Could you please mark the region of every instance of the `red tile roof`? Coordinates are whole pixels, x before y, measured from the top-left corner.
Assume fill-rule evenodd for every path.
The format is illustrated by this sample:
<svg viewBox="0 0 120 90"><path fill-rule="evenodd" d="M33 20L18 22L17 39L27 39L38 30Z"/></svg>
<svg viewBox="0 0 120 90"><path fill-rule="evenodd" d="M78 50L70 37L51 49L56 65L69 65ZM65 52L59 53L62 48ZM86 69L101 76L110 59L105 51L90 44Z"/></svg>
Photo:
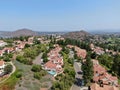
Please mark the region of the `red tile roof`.
<svg viewBox="0 0 120 90"><path fill-rule="evenodd" d="M48 59L49 61L45 64L44 65L45 68L49 70L49 69L53 70L53 69L57 71L55 72L59 72L58 73L62 71L63 70L62 67L63 63L63 59L60 55L59 52L63 49L57 45L55 45L55 48L51 50L48 54Z"/></svg>
<svg viewBox="0 0 120 90"><path fill-rule="evenodd" d="M93 79L95 82L99 82L97 81L102 80L104 84L109 84L110 82L113 83L114 81L114 85L117 86L118 85L117 80L118 82L118 78L114 76L112 76L112 75L107 73L106 69L100 65L99 64L97 60L93 60L93 65L94 75Z"/></svg>
<svg viewBox="0 0 120 90"><path fill-rule="evenodd" d="M4 65L4 61L2 60L0 60L0 66Z"/></svg>
<svg viewBox="0 0 120 90"><path fill-rule="evenodd" d="M83 59L86 58L87 53L85 49L82 49L76 46L71 45L67 45L68 48L74 48L76 52L77 56L83 58Z"/></svg>
<svg viewBox="0 0 120 90"><path fill-rule="evenodd" d="M92 90L119 90L119 88L114 86L104 85L102 86L104 87L101 87L97 84L95 83L91 85L90 88Z"/></svg>

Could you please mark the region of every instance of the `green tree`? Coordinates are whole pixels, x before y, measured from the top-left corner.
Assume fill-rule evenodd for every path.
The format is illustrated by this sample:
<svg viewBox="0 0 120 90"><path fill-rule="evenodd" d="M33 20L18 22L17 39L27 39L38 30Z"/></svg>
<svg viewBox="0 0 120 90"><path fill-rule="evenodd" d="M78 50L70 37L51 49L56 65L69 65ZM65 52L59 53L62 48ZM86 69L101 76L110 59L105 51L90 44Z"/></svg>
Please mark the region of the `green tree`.
<svg viewBox="0 0 120 90"><path fill-rule="evenodd" d="M20 40L23 41L24 41L25 38L22 36L20 36Z"/></svg>
<svg viewBox="0 0 120 90"><path fill-rule="evenodd" d="M30 44L25 44L25 48L26 48L30 47Z"/></svg>
<svg viewBox="0 0 120 90"><path fill-rule="evenodd" d="M5 66L4 70L5 74L8 74L12 72L13 68L11 64L7 64L9 65Z"/></svg>
<svg viewBox="0 0 120 90"><path fill-rule="evenodd" d="M98 59L100 63L110 69L112 68L113 61L113 57L107 54L103 54L103 55L98 56Z"/></svg>
<svg viewBox="0 0 120 90"><path fill-rule="evenodd" d="M4 58L4 61L8 62L12 60L7 56Z"/></svg>
<svg viewBox="0 0 120 90"><path fill-rule="evenodd" d="M43 60L44 63L48 62L47 55L47 53L45 51L42 56Z"/></svg>
<svg viewBox="0 0 120 90"><path fill-rule="evenodd" d="M21 78L22 76L22 72L18 71L16 74L17 79L18 78Z"/></svg>
<svg viewBox="0 0 120 90"><path fill-rule="evenodd" d="M116 54L118 55L115 55L115 57L113 61L112 70L119 78L120 76L120 55Z"/></svg>
<svg viewBox="0 0 120 90"><path fill-rule="evenodd" d="M97 55L94 51L91 55L92 60L93 59L96 59Z"/></svg>
<svg viewBox="0 0 120 90"><path fill-rule="evenodd" d="M90 56L87 56L86 61L82 66L83 73L83 77L85 85L89 85L90 84L93 77L93 64L91 60Z"/></svg>
<svg viewBox="0 0 120 90"><path fill-rule="evenodd" d="M39 65L33 65L31 70L34 72L40 72L42 69L43 68Z"/></svg>
<svg viewBox="0 0 120 90"><path fill-rule="evenodd" d="M34 78L38 79L39 81L41 78L40 72L35 72L34 74Z"/></svg>

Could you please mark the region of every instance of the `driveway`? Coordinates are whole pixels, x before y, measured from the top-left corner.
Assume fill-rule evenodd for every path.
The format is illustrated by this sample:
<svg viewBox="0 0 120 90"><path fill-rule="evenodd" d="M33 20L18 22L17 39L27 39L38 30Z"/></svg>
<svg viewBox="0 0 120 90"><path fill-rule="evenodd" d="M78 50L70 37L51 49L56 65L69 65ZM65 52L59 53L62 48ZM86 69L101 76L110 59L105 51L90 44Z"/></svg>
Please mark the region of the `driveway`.
<svg viewBox="0 0 120 90"><path fill-rule="evenodd" d="M42 58L42 53L40 53L35 59L34 61L33 59L33 64L41 65L42 61L41 62Z"/></svg>

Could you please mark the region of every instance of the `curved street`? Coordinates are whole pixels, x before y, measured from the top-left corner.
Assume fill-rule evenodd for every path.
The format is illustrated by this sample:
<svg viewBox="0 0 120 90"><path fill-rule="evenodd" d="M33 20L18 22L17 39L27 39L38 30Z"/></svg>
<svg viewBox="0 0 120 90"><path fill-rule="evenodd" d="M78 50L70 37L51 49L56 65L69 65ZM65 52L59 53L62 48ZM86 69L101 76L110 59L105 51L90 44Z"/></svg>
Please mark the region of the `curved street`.
<svg viewBox="0 0 120 90"><path fill-rule="evenodd" d="M8 63L12 65L13 69L11 73L9 74L7 78L0 82L1 83L5 82L11 75L15 72L16 68L12 62L13 61L9 62Z"/></svg>

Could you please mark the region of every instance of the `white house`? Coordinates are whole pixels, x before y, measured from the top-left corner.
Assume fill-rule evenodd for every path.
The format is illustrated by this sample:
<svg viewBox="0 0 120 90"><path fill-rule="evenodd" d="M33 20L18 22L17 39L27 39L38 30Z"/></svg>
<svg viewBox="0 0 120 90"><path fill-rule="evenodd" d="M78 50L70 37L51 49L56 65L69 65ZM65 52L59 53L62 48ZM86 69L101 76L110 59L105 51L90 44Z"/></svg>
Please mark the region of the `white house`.
<svg viewBox="0 0 120 90"><path fill-rule="evenodd" d="M2 40L0 40L0 47L3 47L8 44Z"/></svg>
<svg viewBox="0 0 120 90"><path fill-rule="evenodd" d="M5 63L2 59L0 62L0 74L4 72Z"/></svg>

